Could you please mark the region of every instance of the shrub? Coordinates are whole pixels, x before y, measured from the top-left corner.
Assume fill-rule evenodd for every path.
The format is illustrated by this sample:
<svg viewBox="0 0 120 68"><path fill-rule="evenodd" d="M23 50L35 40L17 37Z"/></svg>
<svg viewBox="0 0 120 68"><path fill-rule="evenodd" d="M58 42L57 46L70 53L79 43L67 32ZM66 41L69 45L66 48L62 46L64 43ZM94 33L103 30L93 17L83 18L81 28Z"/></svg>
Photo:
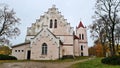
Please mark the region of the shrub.
<svg viewBox="0 0 120 68"><path fill-rule="evenodd" d="M107 64L116 65L120 65L120 56L114 56L110 57L107 57L101 60L102 63Z"/></svg>
<svg viewBox="0 0 120 68"><path fill-rule="evenodd" d="M64 59L73 59L73 56L71 55L65 55L61 58Z"/></svg>
<svg viewBox="0 0 120 68"><path fill-rule="evenodd" d="M5 55L0 54L0 60L17 60L17 58L13 56Z"/></svg>

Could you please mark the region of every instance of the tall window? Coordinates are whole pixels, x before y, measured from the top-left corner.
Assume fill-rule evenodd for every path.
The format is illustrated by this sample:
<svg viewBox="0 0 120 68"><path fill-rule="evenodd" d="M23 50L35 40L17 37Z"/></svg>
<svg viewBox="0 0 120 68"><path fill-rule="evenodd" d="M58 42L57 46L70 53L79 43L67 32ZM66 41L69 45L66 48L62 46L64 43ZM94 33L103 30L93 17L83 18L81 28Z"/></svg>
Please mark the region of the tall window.
<svg viewBox="0 0 120 68"><path fill-rule="evenodd" d="M82 40L84 40L84 34L82 34Z"/></svg>
<svg viewBox="0 0 120 68"><path fill-rule="evenodd" d="M83 50L83 45L81 45L81 50Z"/></svg>
<svg viewBox="0 0 120 68"><path fill-rule="evenodd" d="M81 41L81 34L79 34L79 38Z"/></svg>
<svg viewBox="0 0 120 68"><path fill-rule="evenodd" d="M52 18L50 21L50 28L52 28L53 22Z"/></svg>
<svg viewBox="0 0 120 68"><path fill-rule="evenodd" d="M47 45L48 44L44 43L42 45L42 55L47 55Z"/></svg>
<svg viewBox="0 0 120 68"><path fill-rule="evenodd" d="M57 20L55 18L54 28L57 28Z"/></svg>

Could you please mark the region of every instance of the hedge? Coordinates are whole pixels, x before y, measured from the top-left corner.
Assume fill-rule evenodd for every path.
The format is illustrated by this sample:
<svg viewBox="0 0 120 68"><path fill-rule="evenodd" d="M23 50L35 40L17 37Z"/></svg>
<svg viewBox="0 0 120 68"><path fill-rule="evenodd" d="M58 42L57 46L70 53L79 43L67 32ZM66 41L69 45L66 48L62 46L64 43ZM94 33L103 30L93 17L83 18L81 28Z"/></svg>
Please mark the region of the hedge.
<svg viewBox="0 0 120 68"><path fill-rule="evenodd" d="M75 58L71 55L65 55L60 59L72 59Z"/></svg>
<svg viewBox="0 0 120 68"><path fill-rule="evenodd" d="M6 55L0 54L0 60L17 60L17 58L13 56Z"/></svg>
<svg viewBox="0 0 120 68"><path fill-rule="evenodd" d="M101 62L105 64L116 65L120 65L120 56L114 56L110 57L107 57L102 59Z"/></svg>

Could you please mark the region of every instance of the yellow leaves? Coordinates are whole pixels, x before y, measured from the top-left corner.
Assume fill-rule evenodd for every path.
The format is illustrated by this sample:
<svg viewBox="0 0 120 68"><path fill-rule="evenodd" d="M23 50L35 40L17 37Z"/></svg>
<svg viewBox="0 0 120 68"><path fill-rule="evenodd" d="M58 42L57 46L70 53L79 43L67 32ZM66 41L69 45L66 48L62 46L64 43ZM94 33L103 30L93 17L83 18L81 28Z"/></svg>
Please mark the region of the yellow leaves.
<svg viewBox="0 0 120 68"><path fill-rule="evenodd" d="M8 55L11 54L11 49L7 46L0 46L0 54Z"/></svg>

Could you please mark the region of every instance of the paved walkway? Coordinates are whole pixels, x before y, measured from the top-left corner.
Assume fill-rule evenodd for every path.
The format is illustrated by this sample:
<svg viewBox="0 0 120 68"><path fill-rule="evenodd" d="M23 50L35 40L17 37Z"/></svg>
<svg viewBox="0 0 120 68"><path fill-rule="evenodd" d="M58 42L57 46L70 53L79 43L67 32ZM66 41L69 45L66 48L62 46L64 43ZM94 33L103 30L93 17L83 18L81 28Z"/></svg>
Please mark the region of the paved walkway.
<svg viewBox="0 0 120 68"><path fill-rule="evenodd" d="M60 62L24 62L10 63L6 63L0 64L0 68L67 68L71 66L71 65L79 62L82 62L87 61L92 59L89 59L91 58L87 59L71 62L62 62L64 63Z"/></svg>

